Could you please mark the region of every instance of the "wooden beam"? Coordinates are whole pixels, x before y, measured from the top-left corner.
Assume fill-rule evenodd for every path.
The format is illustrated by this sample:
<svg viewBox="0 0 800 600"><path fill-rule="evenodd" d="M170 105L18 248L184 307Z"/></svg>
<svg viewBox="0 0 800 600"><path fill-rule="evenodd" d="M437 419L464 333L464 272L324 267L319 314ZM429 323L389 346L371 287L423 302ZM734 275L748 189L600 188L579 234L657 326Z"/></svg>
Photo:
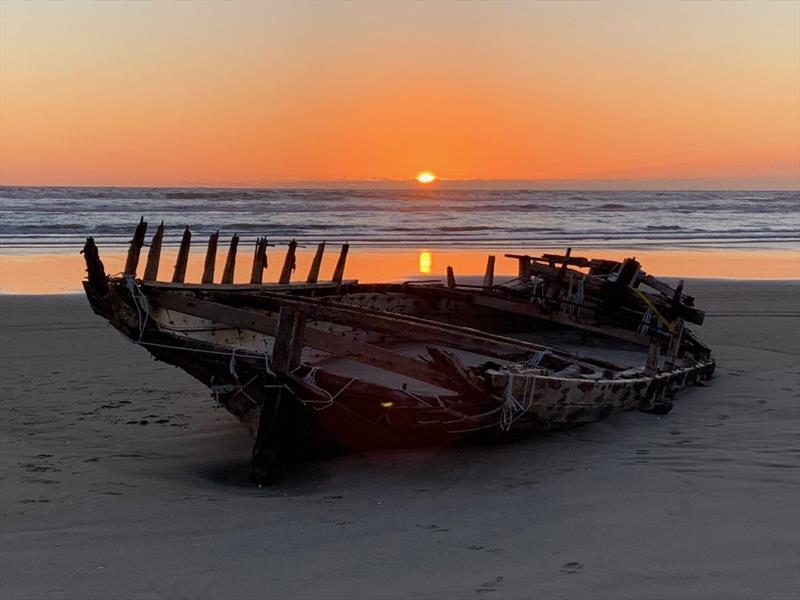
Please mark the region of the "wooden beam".
<svg viewBox="0 0 800 600"><path fill-rule="evenodd" d="M332 281L338 283L342 281L343 279L345 268L347 255L349 250L349 243L342 244L342 246L338 260L332 277Z"/></svg>
<svg viewBox="0 0 800 600"><path fill-rule="evenodd" d="M159 265L164 233L164 222L162 221L156 231L151 241L143 278L145 280L153 281L157 280Z"/></svg>
<svg viewBox="0 0 800 600"><path fill-rule="evenodd" d="M323 240L318 246L311 265L307 279L307 283L316 283L318 279L325 247L325 243Z"/></svg>
<svg viewBox="0 0 800 600"><path fill-rule="evenodd" d="M201 280L202 283L207 284L213 283L217 248L219 236L219 232L218 230L210 235L208 243L204 266L204 270Z"/></svg>
<svg viewBox="0 0 800 600"><path fill-rule="evenodd" d="M187 225L183 234L179 250L172 280L175 283L184 283L190 250L191 238L191 233Z"/></svg>
<svg viewBox="0 0 800 600"><path fill-rule="evenodd" d="M493 286L494 276L495 260L495 256L489 254L487 261L486 269L483 281L483 286L489 288Z"/></svg>
<svg viewBox="0 0 800 600"><path fill-rule="evenodd" d="M234 234L231 240L223 272L221 283L226 284L232 284L234 281L235 267L236 255L238 246L239 238L238 234Z"/></svg>
<svg viewBox="0 0 800 600"><path fill-rule="evenodd" d="M292 239L289 243L282 270L279 279L279 284L288 284L290 281L292 272L296 269L296 254L297 242Z"/></svg>
<svg viewBox="0 0 800 600"><path fill-rule="evenodd" d="M135 276L138 264L141 249L144 243L144 239L147 227L147 222L143 221L143 216L136 228L130 244L124 269L124 273Z"/></svg>

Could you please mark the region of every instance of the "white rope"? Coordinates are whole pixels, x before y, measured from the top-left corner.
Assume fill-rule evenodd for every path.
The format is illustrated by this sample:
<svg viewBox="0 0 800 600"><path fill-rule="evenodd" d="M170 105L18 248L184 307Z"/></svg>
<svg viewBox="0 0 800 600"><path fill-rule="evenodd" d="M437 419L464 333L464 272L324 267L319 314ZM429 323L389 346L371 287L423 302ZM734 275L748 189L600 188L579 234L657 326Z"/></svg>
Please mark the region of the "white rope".
<svg viewBox="0 0 800 600"><path fill-rule="evenodd" d="M138 336L137 343L142 340L150 314L150 308L148 300L136 283L132 274L123 274L125 280L135 307L137 311L138 321Z"/></svg>
<svg viewBox="0 0 800 600"><path fill-rule="evenodd" d="M504 393L504 401L501 413L500 426L503 431L509 431L514 422L521 416L530 409L533 403L533 399L535 387L535 376L525 376L525 384L523 390L523 397L522 402L518 401L514 395L513 391L514 383L517 375L509 372Z"/></svg>
<svg viewBox="0 0 800 600"><path fill-rule="evenodd" d="M650 322L652 317L652 310L648 307L643 315L642 319L638 328L638 333L642 335L647 335L650 326Z"/></svg>

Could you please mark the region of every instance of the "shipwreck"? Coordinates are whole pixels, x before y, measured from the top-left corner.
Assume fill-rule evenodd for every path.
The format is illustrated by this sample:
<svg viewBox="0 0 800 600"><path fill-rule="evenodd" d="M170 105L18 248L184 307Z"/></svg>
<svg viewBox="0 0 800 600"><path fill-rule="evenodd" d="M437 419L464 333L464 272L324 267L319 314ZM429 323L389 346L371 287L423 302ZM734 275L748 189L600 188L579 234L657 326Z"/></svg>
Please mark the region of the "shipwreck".
<svg viewBox="0 0 800 600"><path fill-rule="evenodd" d="M429 445L495 442L601 419L615 412L635 409L663 413L671 409L674 393L712 377L715 366L710 351L688 327L701 324L705 316L679 283L674 287L644 272L633 257L620 262L565 255L505 255L518 263L518 277L497 284L494 274L495 257L489 255L484 279L472 285L458 282L450 266L445 281L364 283L344 278L348 244L342 246L331 280L319 279L325 243L319 244L304 282L292 282L297 242L289 242L277 283L264 282L268 246L266 238L256 240L248 283L233 283L239 237L232 236L221 278L214 275L220 233L214 232L208 240L201 282L185 282L191 242L191 230L184 230L170 282L158 280L159 262L165 232L163 222L152 237L142 276L137 275L148 223L141 221L136 228L121 275L107 275L93 238L88 238L83 249L88 275L83 287L94 312L159 360L177 366L208 386L214 398L254 435L253 474L259 481L271 478L279 466L310 454Z"/></svg>

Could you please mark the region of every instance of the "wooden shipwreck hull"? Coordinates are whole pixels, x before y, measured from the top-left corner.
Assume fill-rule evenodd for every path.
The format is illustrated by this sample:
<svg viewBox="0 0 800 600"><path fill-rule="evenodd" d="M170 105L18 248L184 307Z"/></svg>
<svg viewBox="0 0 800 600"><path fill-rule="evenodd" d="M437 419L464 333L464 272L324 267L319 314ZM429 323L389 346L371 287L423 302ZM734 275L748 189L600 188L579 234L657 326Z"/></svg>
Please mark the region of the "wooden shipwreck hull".
<svg viewBox="0 0 800 600"><path fill-rule="evenodd" d="M446 284L361 284L343 279L348 246L344 245L331 282L318 281L324 243L318 249L305 283L291 283L296 243L290 242L278 283L264 284L261 277L266 264L266 239L257 240L249 285L232 283L238 239L233 237L221 283L213 283L218 233L209 240L202 283L184 282L191 235L186 229L171 282L156 282L164 225L153 236L143 277L135 276L147 224L140 223L134 235L123 275L107 276L92 238L84 246L88 277L83 286L94 311L158 359L180 367L209 387L215 399L244 424L255 437L254 470L262 478L277 464L311 452L355 450L499 440L603 418L613 412L636 409L666 412L674 392L710 377L715 367L709 351L683 324L703 321L691 298L642 272L635 260L616 263L563 256L513 256L521 265L518 279L495 286L493 279L494 257L490 257L483 286L458 285L450 268ZM618 364L599 356L582 356L537 342L537 337L572 333L590 336L593 348L601 338L612 348L633 348L626 356L641 357L639 364Z"/></svg>

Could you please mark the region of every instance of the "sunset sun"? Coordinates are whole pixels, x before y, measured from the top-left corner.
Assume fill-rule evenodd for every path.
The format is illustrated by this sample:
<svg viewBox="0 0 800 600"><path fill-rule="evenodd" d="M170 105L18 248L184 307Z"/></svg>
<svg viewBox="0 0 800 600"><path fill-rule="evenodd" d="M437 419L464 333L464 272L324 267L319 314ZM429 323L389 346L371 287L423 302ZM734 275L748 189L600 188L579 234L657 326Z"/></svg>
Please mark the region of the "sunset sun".
<svg viewBox="0 0 800 600"><path fill-rule="evenodd" d="M424 184L428 184L433 182L437 180L437 176L430 171L422 171L416 176L416 180L420 183Z"/></svg>

